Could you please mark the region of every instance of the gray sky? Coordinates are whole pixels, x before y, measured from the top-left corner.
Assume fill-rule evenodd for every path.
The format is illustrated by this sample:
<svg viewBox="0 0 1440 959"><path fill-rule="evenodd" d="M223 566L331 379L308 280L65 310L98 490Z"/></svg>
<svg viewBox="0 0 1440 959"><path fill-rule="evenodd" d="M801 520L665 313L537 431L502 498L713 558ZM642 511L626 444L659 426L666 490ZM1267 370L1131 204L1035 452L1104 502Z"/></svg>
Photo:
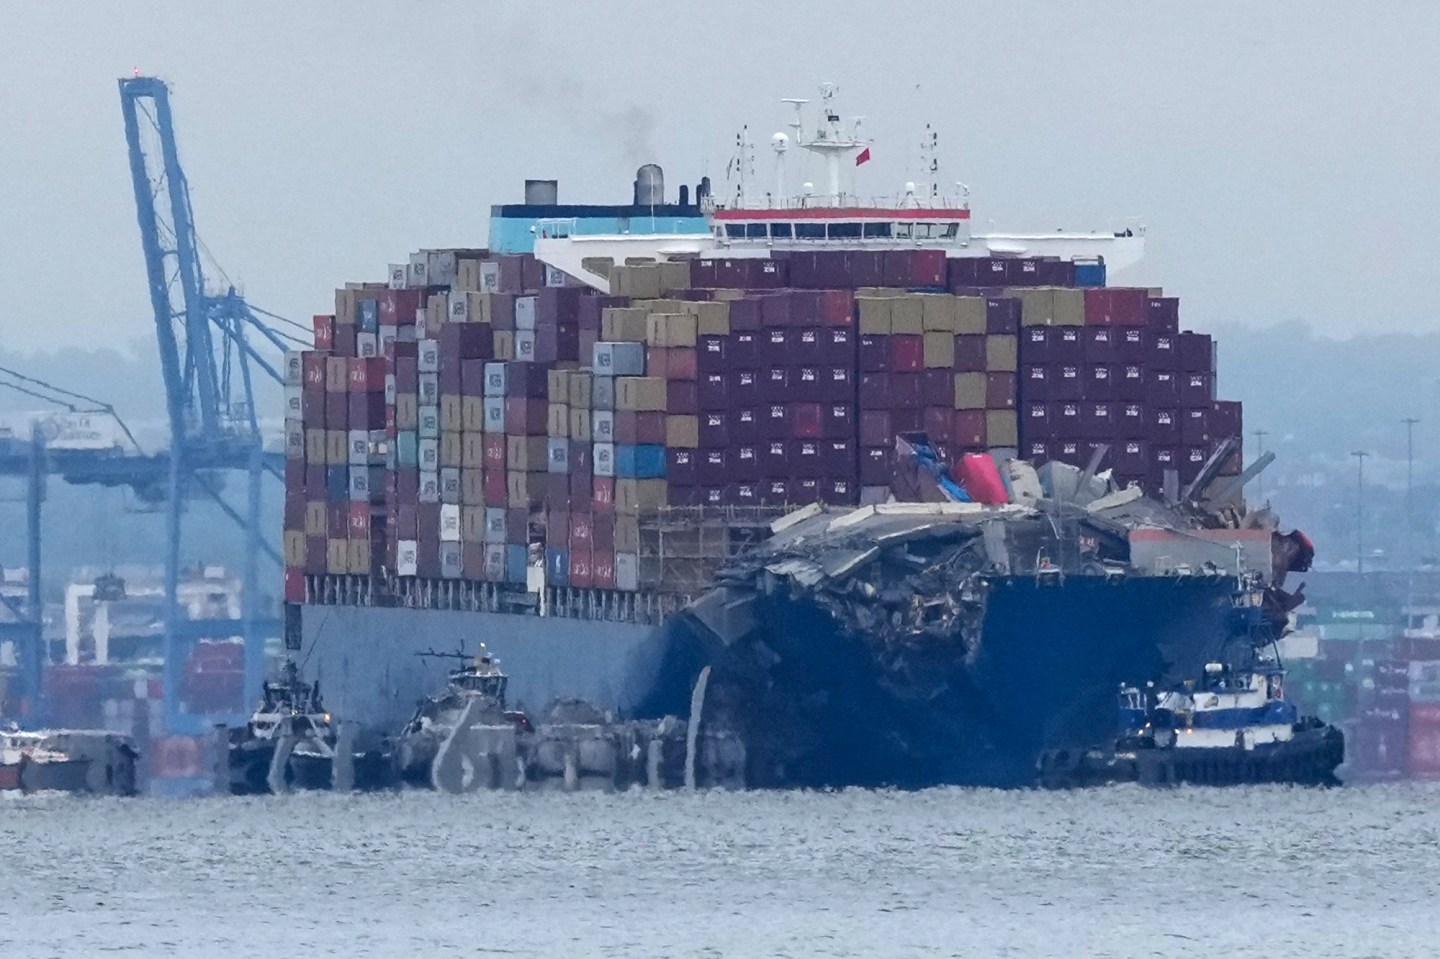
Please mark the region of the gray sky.
<svg viewBox="0 0 1440 959"><path fill-rule="evenodd" d="M839 82L844 112L863 114L876 147L862 190L887 193L918 169L918 135L927 121L941 132L942 177L971 184L977 225L1005 228L1107 227L1115 217L1140 216L1150 229L1147 261L1127 278L1181 294L1186 325L1304 319L1326 334L1435 328L1434 253L1440 246L1440 125L1435 122L1440 16L1435 4L1270 3L754 3L424 3L4 3L0 49L0 263L0 347L28 351L105 343L154 349L115 81L135 68L168 79L200 235L254 303L300 320L329 307L332 287L346 279L383 278L384 265L421 246L484 245L489 204L518 201L524 176L558 176L562 201L623 201L639 160L664 164L670 186L723 170L737 126L748 121L760 144L789 118L778 98L814 95L819 80Z"/></svg>

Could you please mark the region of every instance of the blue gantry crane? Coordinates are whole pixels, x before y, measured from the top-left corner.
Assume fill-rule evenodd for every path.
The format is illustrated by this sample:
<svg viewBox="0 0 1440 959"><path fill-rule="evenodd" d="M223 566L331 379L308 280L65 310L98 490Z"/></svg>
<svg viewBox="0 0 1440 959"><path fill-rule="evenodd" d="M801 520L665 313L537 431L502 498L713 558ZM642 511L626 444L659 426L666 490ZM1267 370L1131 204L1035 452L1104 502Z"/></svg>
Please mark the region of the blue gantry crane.
<svg viewBox="0 0 1440 959"><path fill-rule="evenodd" d="M167 85L157 77L137 76L118 81L137 212L167 403L171 445L166 458L165 657L166 725L173 734L198 734L217 721L235 722L244 717L204 717L187 714L179 707L180 672L196 640L235 634L235 622L182 617L177 601L183 504L199 491L209 494L246 535L241 632L244 638L246 690L258 688L264 671L263 646L267 634L278 635L279 621L260 616L257 564L262 553L279 564L280 557L259 526L262 478L267 471L283 481L283 454L266 451L257 419L254 379L261 376L278 385L284 376L256 345L283 350L309 344L266 323L260 316L304 330L296 324L248 304L229 282L214 287L202 266L202 245L196 234L187 181L180 164ZM245 512L234 510L216 492L206 476L220 470L244 471L248 485Z"/></svg>
<svg viewBox="0 0 1440 959"><path fill-rule="evenodd" d="M166 514L165 601L165 728L172 735L203 735L217 722L238 723L244 715L195 715L182 708L182 670L196 641L242 634L245 641L245 689L258 689L263 675L265 637L280 634L280 619L260 614L258 563L262 555L280 565L281 557L259 525L262 478L267 472L283 479L283 454L266 451L255 408L256 379L281 384L284 376L261 350L309 347L309 342L266 323L261 317L308 334L303 326L248 304L218 267L211 266L224 285L213 286L202 265L203 247L195 231L187 182L179 162L167 85L158 78L137 76L118 81L138 218L164 383L170 436L169 450L146 454L126 428L128 447L99 450L49 449L41 432L0 441L0 475L24 479L29 587L24 602L0 595L6 616L0 623L0 638L14 640L19 653L18 696L30 721L44 722L45 710L40 698L44 657L40 584L40 515L48 475L72 484L130 487L143 502L163 505ZM241 620L183 617L178 605L182 523L187 500L209 497L246 536ZM0 368L0 385L72 411L116 415L113 406L12 370ZM245 510L236 510L220 494L219 472L243 471L248 480Z"/></svg>

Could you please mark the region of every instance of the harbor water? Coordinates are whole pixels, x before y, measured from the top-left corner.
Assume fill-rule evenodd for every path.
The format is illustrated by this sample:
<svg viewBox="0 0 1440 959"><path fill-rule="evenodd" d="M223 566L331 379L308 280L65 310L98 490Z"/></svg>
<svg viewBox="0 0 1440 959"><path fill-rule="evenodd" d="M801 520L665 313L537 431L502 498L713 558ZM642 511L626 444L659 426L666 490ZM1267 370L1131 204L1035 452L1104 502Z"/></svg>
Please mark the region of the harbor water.
<svg viewBox="0 0 1440 959"><path fill-rule="evenodd" d="M1440 789L1432 783L1321 790L1270 788L1001 792L973 790L630 794L328 795L189 801L0 796L0 954L8 958L61 956L679 956L906 957L910 956L1131 957L1260 954L1270 957L1434 956L1440 930Z"/></svg>

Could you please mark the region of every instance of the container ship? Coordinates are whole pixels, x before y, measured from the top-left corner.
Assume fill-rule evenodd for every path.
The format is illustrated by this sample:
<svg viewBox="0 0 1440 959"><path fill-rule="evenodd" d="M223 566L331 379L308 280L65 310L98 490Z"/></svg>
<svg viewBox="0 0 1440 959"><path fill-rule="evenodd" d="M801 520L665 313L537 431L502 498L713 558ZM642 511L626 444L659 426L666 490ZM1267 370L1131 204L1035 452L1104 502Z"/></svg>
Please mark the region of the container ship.
<svg viewBox="0 0 1440 959"><path fill-rule="evenodd" d="M713 666L712 709L776 748L756 750L755 782L1025 782L1043 751L1094 738L1112 716L1116 684L1168 678L1208 661L1224 637L1233 575L1261 572L1283 621L1285 571L1303 566L1272 526L1244 513L1241 404L1215 398L1215 343L1180 326L1179 300L1154 289L1107 285L1107 275L1141 259L1144 230L1033 234L972 234L968 189L940 184L934 134L923 144L925 181L878 200L853 191L873 146L839 116L830 87L809 122L799 100L789 132L771 138L775 177L762 185L749 133L741 133L722 197L707 178L669 198L658 166L638 170L630 204L561 205L556 181L526 181L524 204L494 206L486 248L417 251L381 279L337 288L333 313L314 316L314 349L286 356L285 641L325 689L328 708L379 736L399 729L445 675L422 651L484 642L510 666L512 699L531 708L570 695L631 715L688 711L699 674ZM985 503L928 503L950 519L942 536L928 522L895 519L896 499L916 498L914 449L898 437L922 437L930 465L1000 487ZM908 630L886 630L816 586L819 581L958 612ZM803 507L811 525L854 513L856 530L775 546L775 531ZM950 575L915 579L920 554L893 544L931 535L952 543ZM793 146L824 173L791 196L785 171ZM831 547L853 566L796 580L795 571ZM859 583L854 557L867 551L904 572ZM796 548L788 567L757 561Z"/></svg>

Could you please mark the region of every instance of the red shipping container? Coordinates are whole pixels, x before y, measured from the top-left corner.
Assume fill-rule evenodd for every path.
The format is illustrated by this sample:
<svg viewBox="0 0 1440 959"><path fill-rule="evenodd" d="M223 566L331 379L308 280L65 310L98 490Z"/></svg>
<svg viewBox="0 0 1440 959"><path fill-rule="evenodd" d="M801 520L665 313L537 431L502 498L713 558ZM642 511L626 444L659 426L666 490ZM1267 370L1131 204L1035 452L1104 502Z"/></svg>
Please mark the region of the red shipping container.
<svg viewBox="0 0 1440 959"><path fill-rule="evenodd" d="M986 376L986 408L994 410L1015 409L1017 400L1017 374L1004 372L988 372Z"/></svg>
<svg viewBox="0 0 1440 959"><path fill-rule="evenodd" d="M987 454L971 453L961 457L957 472L961 483L974 501L990 505L1004 504L1008 502L1008 496L994 459Z"/></svg>
<svg viewBox="0 0 1440 959"><path fill-rule="evenodd" d="M305 569L297 567L286 567L284 574L284 601L290 603L303 603L306 597L305 580Z"/></svg>
<svg viewBox="0 0 1440 959"><path fill-rule="evenodd" d="M883 252L884 287L944 287L947 283L946 257L944 250L888 250Z"/></svg>
<svg viewBox="0 0 1440 959"><path fill-rule="evenodd" d="M592 552L591 565L593 588L604 589L615 589L615 564L613 551L606 551L596 550Z"/></svg>
<svg viewBox="0 0 1440 959"><path fill-rule="evenodd" d="M483 486L485 502L487 506L499 507L507 504L508 493L506 472L502 469L496 470L484 470L483 475Z"/></svg>
<svg viewBox="0 0 1440 959"><path fill-rule="evenodd" d="M605 477L595 477L593 487L593 504L596 511L613 512L615 505L615 482L613 478Z"/></svg>
<svg viewBox="0 0 1440 959"><path fill-rule="evenodd" d="M810 402L790 404L790 413L793 436L807 438L820 438L824 429L824 417L822 404Z"/></svg>
<svg viewBox="0 0 1440 959"><path fill-rule="evenodd" d="M370 538L371 528L371 519L370 504L353 502L348 505L347 528L347 534L350 539L362 540Z"/></svg>
<svg viewBox="0 0 1440 959"><path fill-rule="evenodd" d="M506 438L505 434L486 433L482 441L483 446L484 468L489 472L498 472L502 473L507 469L506 458Z"/></svg>
<svg viewBox="0 0 1440 959"><path fill-rule="evenodd" d="M933 443L946 443L950 442L955 410L948 408L926 407L923 411L923 429Z"/></svg>
<svg viewBox="0 0 1440 959"><path fill-rule="evenodd" d="M1114 287L1086 288L1085 293L1085 325L1090 326L1144 326L1148 317L1147 303L1149 298L1146 290Z"/></svg>
<svg viewBox="0 0 1440 959"><path fill-rule="evenodd" d="M1411 778L1425 780L1440 779L1440 704L1428 703L1412 703L1410 707L1409 726L1409 771Z"/></svg>
<svg viewBox="0 0 1440 959"><path fill-rule="evenodd" d="M668 351L668 379L680 381L694 381L698 375L698 364L697 351L692 348L673 348Z"/></svg>
<svg viewBox="0 0 1440 959"><path fill-rule="evenodd" d="M645 358L645 375L660 378L669 378L669 366L668 357L670 352L667 348L650 346L646 349Z"/></svg>
<svg viewBox="0 0 1440 959"><path fill-rule="evenodd" d="M592 588L594 584L591 550L587 547L582 549L570 548L569 559L569 585L574 588Z"/></svg>
<svg viewBox="0 0 1440 959"><path fill-rule="evenodd" d="M959 410L952 412L952 423L950 431L950 442L953 447L970 450L982 449L987 447L985 410Z"/></svg>
<svg viewBox="0 0 1440 959"><path fill-rule="evenodd" d="M333 315L313 315L312 320L313 339L315 351L329 352L333 347L336 319Z"/></svg>
<svg viewBox="0 0 1440 959"><path fill-rule="evenodd" d="M302 365L303 387L308 391L314 393L323 393L326 389L326 356L322 353L315 351L306 351L302 356Z"/></svg>
<svg viewBox="0 0 1440 959"><path fill-rule="evenodd" d="M854 295L850 290L824 290L819 293L819 317L826 326L853 326L855 316Z"/></svg>
<svg viewBox="0 0 1440 959"><path fill-rule="evenodd" d="M890 335L888 339L889 353L887 369L897 372L918 372L924 369L923 337L915 335Z"/></svg>

